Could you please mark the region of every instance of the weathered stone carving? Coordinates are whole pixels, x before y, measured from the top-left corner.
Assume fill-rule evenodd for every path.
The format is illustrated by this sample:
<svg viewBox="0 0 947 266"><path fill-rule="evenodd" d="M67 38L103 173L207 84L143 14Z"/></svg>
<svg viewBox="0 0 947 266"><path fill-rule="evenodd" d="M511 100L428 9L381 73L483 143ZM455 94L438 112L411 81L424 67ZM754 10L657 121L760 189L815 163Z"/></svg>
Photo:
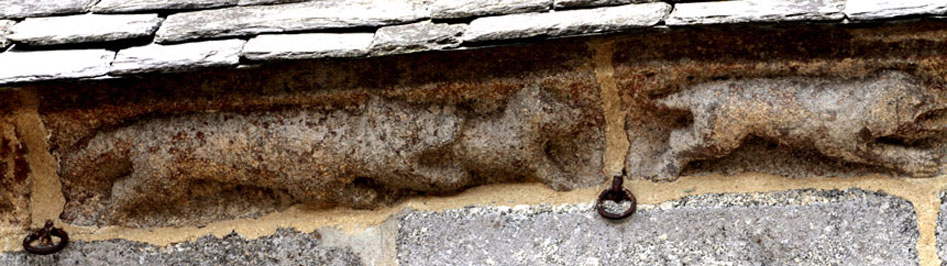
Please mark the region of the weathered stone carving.
<svg viewBox="0 0 947 266"><path fill-rule="evenodd" d="M937 173L939 164L932 149L911 145L911 141L926 138L944 130L944 125L923 121L945 109L942 95L926 88L909 75L902 72L886 71L861 79L819 78L803 77L735 79L702 83L659 99L659 103L670 109L690 111L693 120L688 127L671 130L667 148L652 170L653 175L663 179L676 177L687 163L699 160L720 158L737 149L748 136L755 136L784 145L811 147L825 155L847 161L893 169L914 177L930 177Z"/></svg>
<svg viewBox="0 0 947 266"><path fill-rule="evenodd" d="M12 135L12 127L5 124L0 124L0 185L3 185L0 188L0 214L9 211L13 208L14 197L13 196L16 191L9 191L13 187L13 183L18 179L15 175L18 168L17 161L16 146L8 135ZM19 161L22 161L22 155L19 155L20 159Z"/></svg>
<svg viewBox="0 0 947 266"><path fill-rule="evenodd" d="M524 175L528 179L536 179L558 189L572 188L577 182L575 177L562 170L556 154L579 148L571 140L573 132L581 129L581 111L561 102L540 87L527 87L506 100L506 106L487 115L473 115L457 106L410 104L404 102L373 98L362 104L340 108L304 108L244 113L220 112L156 118L98 134L79 144L78 148L61 156L61 172L64 179L114 180L107 207L110 219L117 219L138 207L170 204L188 195L190 184L196 182L215 182L285 190L299 201L322 204L331 203L357 207L369 207L395 199L405 191L446 192L489 181L482 179L490 173L504 173L508 176Z"/></svg>
<svg viewBox="0 0 947 266"><path fill-rule="evenodd" d="M13 123L12 110L14 105L13 94L0 92L0 97L7 97L0 100L0 227L7 225L25 225L29 217L28 206L30 193L29 188L31 184L28 176L31 170L29 164L26 146L19 140L17 131Z"/></svg>

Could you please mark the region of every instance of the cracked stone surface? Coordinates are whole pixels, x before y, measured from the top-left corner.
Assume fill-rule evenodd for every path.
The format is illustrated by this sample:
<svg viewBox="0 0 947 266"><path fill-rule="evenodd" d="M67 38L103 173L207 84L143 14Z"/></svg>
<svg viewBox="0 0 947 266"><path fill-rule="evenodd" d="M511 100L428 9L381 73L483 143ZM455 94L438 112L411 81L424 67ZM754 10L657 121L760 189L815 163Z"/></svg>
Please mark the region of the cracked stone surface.
<svg viewBox="0 0 947 266"><path fill-rule="evenodd" d="M374 36L370 52L374 55L401 54L432 50L436 50L455 47L459 46L461 42L460 35L464 32L466 25L460 24L433 23L429 21L425 21L411 24L383 27L377 30Z"/></svg>
<svg viewBox="0 0 947 266"><path fill-rule="evenodd" d="M947 14L947 2L939 0L920 0L908 1L886 0L861 0L859 1L847 1L845 8L845 12L848 18L855 20L873 20L915 15L940 15Z"/></svg>
<svg viewBox="0 0 947 266"><path fill-rule="evenodd" d="M472 17L497 15L532 12L545 11L551 9L554 0L436 0L431 6L431 17L438 19L451 19Z"/></svg>
<svg viewBox="0 0 947 266"><path fill-rule="evenodd" d="M373 27L417 21L429 17L427 12L415 6L409 1L388 1L377 3L354 1L331 0L272 5L244 6L171 14L156 33L156 41L160 43L185 41L197 39L237 36L250 36L262 33L361 27Z"/></svg>
<svg viewBox="0 0 947 266"><path fill-rule="evenodd" d="M708 24L756 22L800 21L841 20L846 16L842 11L844 0L791 0L787 1L755 0L739 0L737 1L727 1L680 3L675 4L674 11L667 17L666 25Z"/></svg>
<svg viewBox="0 0 947 266"><path fill-rule="evenodd" d="M165 10L199 9L225 7L237 5L239 0L100 0L91 10L97 13L111 13L134 12L142 11Z"/></svg>
<svg viewBox="0 0 947 266"><path fill-rule="evenodd" d="M231 66L239 63L240 53L246 41L240 40L218 40L167 45L157 44L151 44L146 46L129 48L119 51L111 65L109 74L116 75L155 72L164 72L179 71L196 68L222 66Z"/></svg>
<svg viewBox="0 0 947 266"><path fill-rule="evenodd" d="M306 59L328 57L356 57L366 55L373 40L373 33L309 33L302 34L261 35L249 40L242 51L242 57L253 60L265 60Z"/></svg>
<svg viewBox="0 0 947 266"><path fill-rule="evenodd" d="M157 29L162 20L157 14L112 15L85 14L69 16L36 18L29 18L13 26L9 38L14 41L31 45L47 45L113 41L140 38L151 36Z"/></svg>
<svg viewBox="0 0 947 266"><path fill-rule="evenodd" d="M29 17L35 17L62 14L80 13L88 10L98 0L5 0L0 7L0 19L7 18L11 18L15 19Z"/></svg>
<svg viewBox="0 0 947 266"><path fill-rule="evenodd" d="M544 36L555 36L604 32L652 26L661 21L671 10L671 5L664 3L645 3L612 7L544 13L519 14L478 18L472 21L463 35L463 41L468 42L491 41Z"/></svg>
<svg viewBox="0 0 947 266"><path fill-rule="evenodd" d="M600 217L589 204L553 206L474 207L436 212L416 211L403 215L398 236L398 260L401 265L454 265L477 261L485 264L508 265L701 265L709 264L772 265L916 265L918 261L916 246L918 232L913 206L906 200L881 193L851 189L846 191L832 190L795 190L765 193L735 194L710 194L693 196L652 206L644 205L628 220L613 223Z"/></svg>
<svg viewBox="0 0 947 266"><path fill-rule="evenodd" d="M238 5L244 6L245 5L254 5L275 4L279 4L292 3L310 1L308 0L239 0Z"/></svg>
<svg viewBox="0 0 947 266"><path fill-rule="evenodd" d="M556 0L554 4L554 9L590 7L605 6L619 5L635 3L657 2L653 0Z"/></svg>
<svg viewBox="0 0 947 266"><path fill-rule="evenodd" d="M0 66L0 83L22 82L59 79L93 77L105 75L108 71L109 64L115 56L115 52L102 49L91 49L87 50L62 50L0 53ZM55 64L39 64L35 62L58 62Z"/></svg>
<svg viewBox="0 0 947 266"><path fill-rule="evenodd" d="M159 247L137 242L122 240L95 241L89 242L84 241L72 242L63 250L52 255L44 256L31 255L24 252L14 252L0 253L0 265L90 265L99 266L122 265L195 265L202 264L237 265L365 265L364 260L349 247L334 247L323 244L319 233L302 233L289 229L278 229L276 234L251 240L232 234L219 238L212 236L202 237L195 241L177 244L166 247Z"/></svg>

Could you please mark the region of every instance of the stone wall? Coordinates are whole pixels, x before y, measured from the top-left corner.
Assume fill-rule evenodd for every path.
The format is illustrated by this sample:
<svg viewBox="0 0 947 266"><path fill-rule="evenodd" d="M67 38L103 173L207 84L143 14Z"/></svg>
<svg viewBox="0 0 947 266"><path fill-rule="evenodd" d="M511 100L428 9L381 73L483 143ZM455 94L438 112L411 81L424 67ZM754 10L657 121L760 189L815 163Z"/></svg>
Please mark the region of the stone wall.
<svg viewBox="0 0 947 266"><path fill-rule="evenodd" d="M234 64L256 62L247 57L309 59L224 68L190 62L198 71L157 73L181 68L160 66L148 71L106 70L122 78L52 80L14 83L0 95L0 264L185 264L192 263L376 265L535 264L573 265L730 263L751 264L937 265L947 251L942 240L945 138L947 22L935 17L855 23L742 24L641 29L619 34L538 40L508 46L501 42L423 53L396 44L362 57L338 58L291 57L299 53L251 53L243 44ZM640 204L634 217L617 223L597 216L591 205L610 177L624 173ZM29 255L19 247L23 236L49 219L66 230L74 241L62 252L49 256ZM767 14L742 13L717 22L721 16L687 16L693 4L679 4L662 23L766 22ZM574 4L525 2L521 8L455 11L442 6L436 19L530 12ZM198 7L151 7L159 10L222 7L205 12L258 12L283 6L231 7L246 1L222 1ZM205 38L210 29L158 29L158 40L171 42ZM878 13L810 10L807 20L876 19ZM112 1L101 1L91 10L103 13ZM473 19L462 36L468 36L478 20L505 16ZM106 66L117 69L123 63L112 60Z"/></svg>

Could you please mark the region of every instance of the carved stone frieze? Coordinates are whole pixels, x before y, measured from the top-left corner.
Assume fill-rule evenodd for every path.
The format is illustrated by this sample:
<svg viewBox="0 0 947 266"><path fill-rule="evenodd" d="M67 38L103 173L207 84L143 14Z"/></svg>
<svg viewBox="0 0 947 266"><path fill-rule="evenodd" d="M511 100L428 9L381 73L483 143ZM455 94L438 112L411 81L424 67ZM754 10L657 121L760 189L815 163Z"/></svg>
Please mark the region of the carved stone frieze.
<svg viewBox="0 0 947 266"><path fill-rule="evenodd" d="M947 110L942 93L928 90L905 72L887 71L859 79L811 78L797 77L738 79L702 83L659 99L660 104L670 109L688 111L692 120L687 127L673 129L670 134L667 149L658 159L653 171L658 177L669 178L679 175L683 167L693 161L724 157L738 148L748 136L754 136L787 146L814 148L823 155L851 162L887 168L915 177L931 177L938 172L939 162L932 149L906 144L942 133L947 125L924 123L923 119L929 119Z"/></svg>
<svg viewBox="0 0 947 266"><path fill-rule="evenodd" d="M672 30L629 35L548 40L530 44L436 53L421 53L365 58L307 60L238 69L169 74L144 74L136 78L37 84L22 89L39 97L38 111L48 135L49 152L57 159L66 203L61 219L70 224L142 227L203 224L224 219L257 217L292 206L376 208L413 195L445 195L479 185L508 182L541 182L558 191L598 185L623 162L630 179L672 180L685 175L738 174L756 172L792 177L839 177L865 175L900 177L928 177L943 174L947 144L945 94L947 63L944 21L924 21L867 28L807 24L790 27L722 27ZM619 99L600 99L617 92Z"/></svg>
<svg viewBox="0 0 947 266"><path fill-rule="evenodd" d="M943 174L947 143L947 89L947 58L930 51L947 49L943 40L933 37L944 33L940 23L920 23L911 25L893 25L871 29L825 28L816 26L785 29L720 28L697 32L669 32L661 38L626 38L615 41L615 74L624 106L626 131L630 145L625 162L625 168L631 176L660 180L673 180L685 175L764 173L793 177L828 177L878 174L896 177L930 177ZM683 39L700 40L691 42L673 41Z"/></svg>
<svg viewBox="0 0 947 266"><path fill-rule="evenodd" d="M58 159L67 202L63 219L76 224L117 224L142 227L175 224L199 224L232 217L252 217L300 203L318 207L337 206L368 208L389 204L410 194L449 194L477 185L502 182L541 182L558 191L599 184L603 179L600 171L604 144L602 118L594 76L581 55L588 56L589 50L582 42L563 42L560 47L577 53L519 58L521 65L510 68L503 62L479 60L518 52L519 48L462 52L448 57L422 54L387 57L383 59L296 63L278 67L185 74L179 78L153 77L153 83L129 93L126 88L143 84L138 81L95 81L79 91L37 90L47 100L40 110L51 133L50 145ZM445 64L460 64L461 69L442 71ZM412 70L403 74L389 69L404 67ZM565 64L542 64L553 57ZM491 75L497 79L479 79L476 75Z"/></svg>
<svg viewBox="0 0 947 266"><path fill-rule="evenodd" d="M61 162L65 179L117 180L111 189L108 210L112 217L144 206L174 204L174 200L186 197L191 183L200 181L258 187L286 191L294 198L307 203L331 203L364 208L390 202L405 191L448 192L481 183L478 173L491 172L525 176L548 184L557 189L571 189L576 177L562 170L555 152L579 149L570 139L581 123L579 110L573 110L538 87L523 89L513 96L502 109L485 117L471 118L453 106L414 105L373 98L364 103L335 110L297 109L246 113L218 112L146 120L133 125L97 134L74 151L63 155Z"/></svg>

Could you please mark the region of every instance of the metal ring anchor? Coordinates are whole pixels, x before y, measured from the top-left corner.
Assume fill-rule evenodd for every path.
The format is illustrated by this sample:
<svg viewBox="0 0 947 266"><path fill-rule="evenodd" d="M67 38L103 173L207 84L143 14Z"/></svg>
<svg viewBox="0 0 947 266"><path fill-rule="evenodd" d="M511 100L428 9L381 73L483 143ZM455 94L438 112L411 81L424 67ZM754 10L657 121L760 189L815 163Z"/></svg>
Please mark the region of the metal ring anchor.
<svg viewBox="0 0 947 266"><path fill-rule="evenodd" d="M595 206L598 212L602 217L613 220L618 220L626 218L632 215L636 210L637 201L634 195L627 189L623 188L623 176L614 176L611 188L604 190L599 196ZM628 209L621 213L612 213L607 210L604 205L604 201L612 201L619 204L625 200L630 201L631 205Z"/></svg>
<svg viewBox="0 0 947 266"><path fill-rule="evenodd" d="M68 234L60 228L53 228L53 221L47 220L45 225L43 228L33 232L26 236L23 241L23 248L28 252L32 254L43 255L47 255L55 253L65 248L69 241ZM53 243L52 237L54 236L60 239L57 243ZM39 241L37 246L32 245L34 241Z"/></svg>

